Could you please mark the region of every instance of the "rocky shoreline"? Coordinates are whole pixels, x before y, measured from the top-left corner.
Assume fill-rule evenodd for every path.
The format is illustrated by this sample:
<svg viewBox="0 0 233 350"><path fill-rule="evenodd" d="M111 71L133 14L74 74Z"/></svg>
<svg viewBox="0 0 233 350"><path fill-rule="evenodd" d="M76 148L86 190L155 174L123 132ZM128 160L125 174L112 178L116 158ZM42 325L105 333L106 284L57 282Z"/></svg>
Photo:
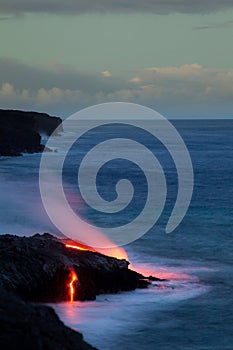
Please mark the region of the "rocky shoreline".
<svg viewBox="0 0 233 350"><path fill-rule="evenodd" d="M36 153L44 151L45 147L41 143L41 135L44 134L50 136L57 127L58 129L57 135L62 131L62 122L61 118L49 116L48 114L35 112L29 112L17 110L4 110L0 109L0 156L19 156L23 153Z"/></svg>
<svg viewBox="0 0 233 350"><path fill-rule="evenodd" d="M16 330L23 328L27 335L23 349L87 349L94 349L83 341L81 335L67 328L58 318L51 308L35 304L35 302L50 302L69 301L69 286L71 270L76 273L78 280L75 286L74 300L94 300L98 294L133 290L137 288L145 288L150 284L151 276L147 278L128 268L129 263L125 260L120 260L87 250L79 250L66 248L64 239L59 239L46 233L42 235L37 234L31 237L21 237L10 235L0 235L0 289L1 293L0 302L0 347L4 349L14 349L15 337L20 340L24 334ZM48 328L44 329L44 320L48 323ZM67 334L69 334L70 345L67 344ZM54 329L50 335L49 329ZM76 346L72 345L74 340ZM29 330L26 327L30 324Z"/></svg>
<svg viewBox="0 0 233 350"><path fill-rule="evenodd" d="M84 341L82 334L67 327L59 319L54 310L50 307L38 304L26 302L19 298L16 294L0 289L0 348L4 350L58 350L96 350L96 349Z"/></svg>

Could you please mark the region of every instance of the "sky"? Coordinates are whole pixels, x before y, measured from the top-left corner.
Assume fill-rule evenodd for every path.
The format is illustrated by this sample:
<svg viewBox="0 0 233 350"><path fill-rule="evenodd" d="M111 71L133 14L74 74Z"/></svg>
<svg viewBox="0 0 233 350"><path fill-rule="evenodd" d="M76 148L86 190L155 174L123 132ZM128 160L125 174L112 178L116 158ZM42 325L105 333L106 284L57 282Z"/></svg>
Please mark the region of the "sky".
<svg viewBox="0 0 233 350"><path fill-rule="evenodd" d="M0 108L35 110L66 117L80 109L99 103L121 101L138 103L152 108L169 118L233 118L233 0L73 0L0 0Z"/></svg>

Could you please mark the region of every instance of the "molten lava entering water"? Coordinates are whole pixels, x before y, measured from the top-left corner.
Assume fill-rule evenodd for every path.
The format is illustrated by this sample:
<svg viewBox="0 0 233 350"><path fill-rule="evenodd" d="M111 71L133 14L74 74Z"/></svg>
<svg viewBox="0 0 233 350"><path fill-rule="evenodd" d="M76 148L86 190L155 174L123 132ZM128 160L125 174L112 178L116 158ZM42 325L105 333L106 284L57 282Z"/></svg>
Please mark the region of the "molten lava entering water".
<svg viewBox="0 0 233 350"><path fill-rule="evenodd" d="M77 280L78 282L78 277L74 270L72 269L70 273L70 277L71 279L68 285L69 288L70 302L73 302L74 300L75 288L74 284Z"/></svg>

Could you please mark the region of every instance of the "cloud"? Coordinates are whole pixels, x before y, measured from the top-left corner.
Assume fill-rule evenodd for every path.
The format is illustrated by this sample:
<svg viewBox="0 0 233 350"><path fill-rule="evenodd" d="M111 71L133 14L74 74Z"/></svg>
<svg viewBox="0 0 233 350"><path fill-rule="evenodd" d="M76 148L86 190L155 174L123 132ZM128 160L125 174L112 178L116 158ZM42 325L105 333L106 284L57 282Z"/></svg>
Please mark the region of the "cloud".
<svg viewBox="0 0 233 350"><path fill-rule="evenodd" d="M110 77L111 75L111 73L107 70L102 72L101 71L102 76L106 77Z"/></svg>
<svg viewBox="0 0 233 350"><path fill-rule="evenodd" d="M117 13L145 12L150 13L158 13L165 14L173 12L186 13L207 13L227 9L233 6L232 0L152 0L93 0L33 0L1 0L0 5L0 13L18 13L39 12L59 14L68 14L91 13L95 12L102 13L110 12Z"/></svg>
<svg viewBox="0 0 233 350"><path fill-rule="evenodd" d="M0 58L0 107L5 108L15 108L45 110L64 115L81 107L93 104L93 101L99 101L109 94L113 94L117 91L124 89L130 89L132 84L126 80L116 78L112 78L110 72L104 72L104 74L87 72L82 73L71 67L53 63L46 66L34 66L25 64L17 60L8 58Z"/></svg>
<svg viewBox="0 0 233 350"><path fill-rule="evenodd" d="M6 17L0 17L0 21L3 21L11 19L11 17L4 16Z"/></svg>
<svg viewBox="0 0 233 350"><path fill-rule="evenodd" d="M197 64L187 64L180 67L149 67L138 71L131 77L130 82L121 80L111 76L107 78L91 73L79 75L77 71L67 67L53 65L49 68L27 66L19 62L11 61L11 66L13 70L13 74L0 83L0 108L8 108L44 111L56 115L67 116L82 108L100 103L121 101L138 103L155 109L166 116L187 117L197 116L202 117L223 117L233 116L233 69L217 69L207 68ZM74 79L69 86L69 80L72 75ZM0 69L4 65L0 59Z"/></svg>
<svg viewBox="0 0 233 350"><path fill-rule="evenodd" d="M130 84L120 79L105 79L106 75L97 74L89 72L83 73L76 70L69 66L53 63L46 66L31 66L14 59L4 58L0 58L0 84L7 82L13 85L17 89L28 89L35 91L42 87L48 90L54 87L65 89L77 90L82 89L83 92L87 92L93 94L98 91L111 92L122 87L126 87ZM107 76L110 78L110 75Z"/></svg>
<svg viewBox="0 0 233 350"><path fill-rule="evenodd" d="M23 12L16 12L18 13L12 12L13 11L7 12L3 11L3 15L0 15L0 21L9 21L17 19L23 19L25 17ZM0 14L2 13L1 8L1 0L0 1Z"/></svg>
<svg viewBox="0 0 233 350"><path fill-rule="evenodd" d="M189 64L179 67L148 68L138 71L137 76L130 80L142 90L139 96L139 100L150 105L153 99L155 105L161 106L162 110L168 110L172 113L172 105L175 115L179 110L181 114L192 115L214 115L216 116L229 115L233 116L233 69L217 69L207 68L197 64Z"/></svg>
<svg viewBox="0 0 233 350"><path fill-rule="evenodd" d="M130 82L135 83L140 83L141 81L141 79L137 76L133 78L130 80Z"/></svg>
<svg viewBox="0 0 233 350"><path fill-rule="evenodd" d="M221 23L210 24L199 26L197 26L192 29L196 30L201 30L212 29L225 28L232 27L233 25L233 20L228 20L230 21L226 21Z"/></svg>

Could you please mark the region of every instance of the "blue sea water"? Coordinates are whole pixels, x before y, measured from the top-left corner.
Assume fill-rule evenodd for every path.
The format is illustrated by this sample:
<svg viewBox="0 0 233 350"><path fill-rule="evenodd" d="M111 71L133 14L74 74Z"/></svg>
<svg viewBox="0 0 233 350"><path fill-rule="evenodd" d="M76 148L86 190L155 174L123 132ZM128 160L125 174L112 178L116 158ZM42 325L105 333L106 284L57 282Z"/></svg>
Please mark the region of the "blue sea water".
<svg viewBox="0 0 233 350"><path fill-rule="evenodd" d="M183 138L191 155L194 171L194 191L190 207L184 219L177 229L169 235L164 232L177 191L177 178L175 166L160 143L153 144L151 138L138 134L136 139L141 140L155 152L163 165L168 183L168 198L165 209L158 222L146 235L125 247L134 269L165 277L170 280L157 285L153 284L149 289L111 295L101 295L93 302L60 303L53 306L63 321L73 328L82 331L85 339L101 350L117 349L168 350L232 350L233 346L233 180L233 120L203 120L189 121L181 120L173 122ZM0 218L1 224L0 233L30 234L47 231L54 233L58 232L46 215L41 203L38 185L38 174L40 155L28 155L18 158L0 158L0 188L1 192L0 203ZM108 226L113 222L126 222L134 217L145 199L145 189L143 175L133 164L118 162L107 164L100 174L99 185L100 192L107 200L114 197L113 185L122 175L134 181L136 198L130 208L130 212L124 211L122 215L105 215L99 216L97 212L87 207L85 213L86 217L94 223ZM73 148L65 164L64 180L71 189L78 174L73 170L88 149L94 144L102 139L101 133L97 131L87 136ZM74 209L77 202L72 198Z"/></svg>

